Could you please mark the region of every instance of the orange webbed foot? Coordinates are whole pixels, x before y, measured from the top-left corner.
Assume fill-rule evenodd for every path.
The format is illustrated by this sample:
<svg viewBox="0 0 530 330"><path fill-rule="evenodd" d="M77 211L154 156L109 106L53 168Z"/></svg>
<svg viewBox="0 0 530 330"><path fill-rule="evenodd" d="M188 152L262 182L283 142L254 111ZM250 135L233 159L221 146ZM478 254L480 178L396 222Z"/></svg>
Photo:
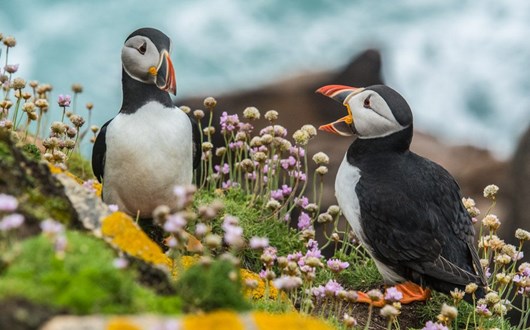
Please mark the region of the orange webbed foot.
<svg viewBox="0 0 530 330"><path fill-rule="evenodd" d="M401 298L400 303L405 304L409 304L413 302L420 301L427 301L430 297L430 289L425 289L418 285L414 283L410 282L406 282L404 283L398 284L394 287L403 294L402 300Z"/></svg>

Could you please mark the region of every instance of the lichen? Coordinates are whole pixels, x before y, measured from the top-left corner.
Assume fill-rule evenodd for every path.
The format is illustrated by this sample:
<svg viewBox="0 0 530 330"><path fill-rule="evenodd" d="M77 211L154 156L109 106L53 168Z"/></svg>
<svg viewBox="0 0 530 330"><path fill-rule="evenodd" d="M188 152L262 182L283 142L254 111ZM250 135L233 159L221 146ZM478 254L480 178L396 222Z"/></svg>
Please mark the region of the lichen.
<svg viewBox="0 0 530 330"><path fill-rule="evenodd" d="M129 255L143 260L152 264L165 266L168 270L173 268L173 263L171 259L165 255L160 247L154 242L133 222L132 218L122 212L117 211L102 220L102 224L101 231L104 237L108 239L113 245Z"/></svg>

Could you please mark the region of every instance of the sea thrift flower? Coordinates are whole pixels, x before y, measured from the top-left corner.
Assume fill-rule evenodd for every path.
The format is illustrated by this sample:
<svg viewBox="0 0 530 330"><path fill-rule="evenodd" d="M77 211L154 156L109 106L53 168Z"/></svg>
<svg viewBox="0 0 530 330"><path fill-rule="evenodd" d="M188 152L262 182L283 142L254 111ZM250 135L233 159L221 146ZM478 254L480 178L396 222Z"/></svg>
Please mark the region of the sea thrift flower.
<svg viewBox="0 0 530 330"><path fill-rule="evenodd" d="M374 302L379 301L383 299L383 295L381 291L376 289L372 289L366 293L369 298Z"/></svg>
<svg viewBox="0 0 530 330"><path fill-rule="evenodd" d="M339 273L340 272L350 266L348 262L342 262L341 260L337 259L329 259L327 262L327 266L331 271L335 273Z"/></svg>
<svg viewBox="0 0 530 330"><path fill-rule="evenodd" d="M478 304L475 310L478 315L481 316L490 317L492 314L490 310L488 308L486 304Z"/></svg>
<svg viewBox="0 0 530 330"><path fill-rule="evenodd" d="M495 200L497 192L498 192L499 188L498 186L491 184L493 185L490 185L486 186L483 193L486 198L490 199Z"/></svg>
<svg viewBox="0 0 530 330"><path fill-rule="evenodd" d="M301 130L297 130L293 135L293 138L298 145L304 146L307 144L310 137L310 135L305 131Z"/></svg>
<svg viewBox="0 0 530 330"><path fill-rule="evenodd" d="M352 328L356 326L357 326L358 322L357 321L354 317L351 316L346 313L345 313L343 317L343 324L348 328Z"/></svg>
<svg viewBox="0 0 530 330"><path fill-rule="evenodd" d="M395 286L388 288L385 293L384 300L390 302L395 302L400 301L403 297L403 295Z"/></svg>
<svg viewBox="0 0 530 330"><path fill-rule="evenodd" d="M266 120L270 121L271 123L277 120L279 115L278 116L278 112L274 110L270 110L266 112L264 116Z"/></svg>
<svg viewBox="0 0 530 330"><path fill-rule="evenodd" d="M324 292L326 296L335 296L337 295L339 291L343 290L343 288L337 281L333 280L329 280L324 287Z"/></svg>
<svg viewBox="0 0 530 330"><path fill-rule="evenodd" d="M328 168L325 166L320 166L314 171L318 174L322 176L328 173Z"/></svg>
<svg viewBox="0 0 530 330"><path fill-rule="evenodd" d="M12 212L16 210L18 206L18 200L13 196L5 194L0 194L0 211L8 212Z"/></svg>
<svg viewBox="0 0 530 330"><path fill-rule="evenodd" d="M92 179L90 179L84 182L83 182L82 186L90 192L93 193L97 190L94 189L94 184L96 182Z"/></svg>
<svg viewBox="0 0 530 330"><path fill-rule="evenodd" d="M128 265L128 261L127 259L123 257L118 257L120 258L115 258L113 261L113 266L118 269L123 269L127 267Z"/></svg>
<svg viewBox="0 0 530 330"><path fill-rule="evenodd" d="M260 119L260 113L258 109L254 107L247 107L243 112L243 116L247 119L251 120L255 120Z"/></svg>
<svg viewBox="0 0 530 330"><path fill-rule="evenodd" d="M285 291L290 291L301 286L303 282L302 283L302 279L296 276L282 276L272 281L274 285L277 289Z"/></svg>
<svg viewBox="0 0 530 330"><path fill-rule="evenodd" d="M202 223L198 223L196 226L195 230L195 234L199 237L201 237L205 235L209 230L209 228L206 224Z"/></svg>
<svg viewBox="0 0 530 330"><path fill-rule="evenodd" d="M255 236L251 238L249 244L252 249L262 249L268 247L269 243L269 239L266 237L257 237Z"/></svg>
<svg viewBox="0 0 530 330"><path fill-rule="evenodd" d="M17 77L12 82L12 87L15 89L19 90L25 88L26 84L26 82L23 78Z"/></svg>
<svg viewBox="0 0 530 330"><path fill-rule="evenodd" d="M24 223L24 216L20 214L14 213L16 214L11 214L3 217L0 221L0 231L6 231L18 228L19 227Z"/></svg>
<svg viewBox="0 0 530 330"><path fill-rule="evenodd" d="M58 97L58 102L59 106L64 107L69 107L71 102L71 96L69 95L64 95L60 94Z"/></svg>
<svg viewBox="0 0 530 330"><path fill-rule="evenodd" d="M449 330L449 328L443 325L444 324L436 323L431 322L433 321L428 321L425 326L422 330Z"/></svg>
<svg viewBox="0 0 530 330"><path fill-rule="evenodd" d="M311 219L307 213L303 212L302 211L298 219L298 223L297 225L300 230L304 230L309 228L311 225Z"/></svg>
<svg viewBox="0 0 530 330"><path fill-rule="evenodd" d="M501 223L496 215L490 214L489 214L482 220L482 224L490 230L494 231L498 229L500 227Z"/></svg>
<svg viewBox="0 0 530 330"><path fill-rule="evenodd" d="M12 36L8 36L3 39L4 46L5 45L9 48L15 47L17 42L16 43L16 39Z"/></svg>
<svg viewBox="0 0 530 330"><path fill-rule="evenodd" d="M111 212L117 212L119 208L118 205L114 204L109 204L108 207Z"/></svg>
<svg viewBox="0 0 530 330"><path fill-rule="evenodd" d="M392 319L398 316L399 316L400 312L398 309L391 305L385 305L380 311L381 316Z"/></svg>
<svg viewBox="0 0 530 330"><path fill-rule="evenodd" d="M326 154L322 152L317 152L313 157L313 161L318 165L327 165L329 162L329 158Z"/></svg>
<svg viewBox="0 0 530 330"><path fill-rule="evenodd" d="M164 223L163 227L166 232L174 233L179 231L182 230L187 223L186 219L179 213L171 215L167 217L167 219Z"/></svg>
<svg viewBox="0 0 530 330"><path fill-rule="evenodd" d="M64 231L64 226L60 223L52 219L47 219L43 221L42 221L40 225L41 229L44 234L52 236L63 233Z"/></svg>
<svg viewBox="0 0 530 330"><path fill-rule="evenodd" d="M211 97L208 97L204 99L203 103L205 107L211 110L217 105L217 100L215 98Z"/></svg>
<svg viewBox="0 0 530 330"><path fill-rule="evenodd" d="M307 124L302 126L301 130L306 132L309 136L311 138L317 135L317 131L316 129L313 125Z"/></svg>
<svg viewBox="0 0 530 330"><path fill-rule="evenodd" d="M515 235L516 238L521 241L526 241L530 240L530 232L519 228L519 229L516 230Z"/></svg>
<svg viewBox="0 0 530 330"><path fill-rule="evenodd" d="M233 115L228 115L227 112L223 112L220 118L221 132L224 134L231 132L234 132L239 126L239 119L237 114Z"/></svg>
<svg viewBox="0 0 530 330"><path fill-rule="evenodd" d="M10 74L13 74L17 72L19 67L19 64L13 64L9 65L9 64L4 66L4 71Z"/></svg>

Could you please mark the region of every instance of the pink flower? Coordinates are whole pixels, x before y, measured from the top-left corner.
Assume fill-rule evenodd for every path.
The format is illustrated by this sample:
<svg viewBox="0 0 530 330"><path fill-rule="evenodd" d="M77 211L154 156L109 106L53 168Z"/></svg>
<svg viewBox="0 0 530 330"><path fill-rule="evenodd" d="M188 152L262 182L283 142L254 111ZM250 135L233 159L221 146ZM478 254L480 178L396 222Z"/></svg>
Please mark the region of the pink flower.
<svg viewBox="0 0 530 330"><path fill-rule="evenodd" d="M24 222L24 218L25 217L20 214L14 213L16 214L11 214L4 217L0 221L0 231L6 231L14 229L20 227Z"/></svg>
<svg viewBox="0 0 530 330"><path fill-rule="evenodd" d="M311 289L311 294L317 298L317 300L321 300L321 299L325 298L325 290L324 286L321 285L317 287Z"/></svg>
<svg viewBox="0 0 530 330"><path fill-rule="evenodd" d="M16 210L18 206L18 202L16 198L13 196L5 194L0 194L0 211L8 212L12 212Z"/></svg>
<svg viewBox="0 0 530 330"><path fill-rule="evenodd" d="M95 181L92 179L86 180L88 181L83 182L82 186L90 192L93 193L96 191L93 186Z"/></svg>
<svg viewBox="0 0 530 330"><path fill-rule="evenodd" d="M177 232L183 229L183 228L186 224L187 223L183 216L177 213L178 214L174 214L170 215L166 221L163 226L164 230L171 233Z"/></svg>
<svg viewBox="0 0 530 330"><path fill-rule="evenodd" d="M337 295L339 291L343 290L343 288L339 283L334 280L329 280L326 284L324 288L324 293L328 296L335 296Z"/></svg>
<svg viewBox="0 0 530 330"><path fill-rule="evenodd" d="M395 302L399 301L403 298L403 294L395 287L394 286L387 289L385 294L384 299L389 302Z"/></svg>
<svg viewBox="0 0 530 330"><path fill-rule="evenodd" d="M265 237L257 237L255 236L251 238L249 244L252 249L260 249L268 247L269 243L269 239Z"/></svg>
<svg viewBox="0 0 530 330"><path fill-rule="evenodd" d="M69 95L64 95L60 94L58 97L58 102L59 106L64 107L69 107L71 102L71 96Z"/></svg>
<svg viewBox="0 0 530 330"><path fill-rule="evenodd" d="M215 165L214 167L217 173L227 174L231 171L230 170L229 164L225 163L224 163L222 167L219 165Z"/></svg>
<svg viewBox="0 0 530 330"><path fill-rule="evenodd" d="M336 273L340 272L350 266L348 262L342 262L341 260L337 259L329 259L327 262L327 266L331 271Z"/></svg>
<svg viewBox="0 0 530 330"><path fill-rule="evenodd" d="M64 230L64 226L60 223L52 219L47 219L43 221L42 221L40 225L42 232L49 235L56 235L62 233Z"/></svg>
<svg viewBox="0 0 530 330"><path fill-rule="evenodd" d="M115 258L113 261L113 266L118 269L123 269L127 267L128 265L128 261L127 259L123 257L118 257L120 258Z"/></svg>
<svg viewBox="0 0 530 330"><path fill-rule="evenodd" d="M284 199L284 197L283 193L281 189L277 189L279 190L275 190L271 191L271 198L276 199L274 200L280 201Z"/></svg>
<svg viewBox="0 0 530 330"><path fill-rule="evenodd" d="M220 118L221 132L224 134L235 131L237 127L238 129L239 123L239 119L237 114L233 115L228 115L227 112L223 112Z"/></svg>
<svg viewBox="0 0 530 330"><path fill-rule="evenodd" d="M11 64L4 66L4 70L8 73L13 74L17 72L19 67L19 64Z"/></svg>
<svg viewBox="0 0 530 330"><path fill-rule="evenodd" d="M300 198L296 197L294 200L297 205L303 208L305 208L309 203L308 198L304 196L303 196Z"/></svg>
<svg viewBox="0 0 530 330"><path fill-rule="evenodd" d="M311 225L311 219L307 213L303 212L302 211L299 217L297 226L300 230L304 230L309 228Z"/></svg>
<svg viewBox="0 0 530 330"><path fill-rule="evenodd" d="M108 206L110 211L113 212L117 212L119 208L118 205L114 204L109 204Z"/></svg>
<svg viewBox="0 0 530 330"><path fill-rule="evenodd" d="M208 231L208 226L203 223L198 223L196 226L195 233L197 236L201 236L205 235Z"/></svg>
<svg viewBox="0 0 530 330"><path fill-rule="evenodd" d="M425 326L422 330L448 330L448 328L442 324L438 323L433 323L432 321L428 321Z"/></svg>
<svg viewBox="0 0 530 330"><path fill-rule="evenodd" d="M285 169L285 170L292 169L294 168L297 162L295 158L292 156L290 156L286 159L281 159L280 162L281 167Z"/></svg>
<svg viewBox="0 0 530 330"><path fill-rule="evenodd" d="M272 281L274 285L277 289L281 290L288 291L292 290L301 286L303 282L301 278L294 276L282 276Z"/></svg>

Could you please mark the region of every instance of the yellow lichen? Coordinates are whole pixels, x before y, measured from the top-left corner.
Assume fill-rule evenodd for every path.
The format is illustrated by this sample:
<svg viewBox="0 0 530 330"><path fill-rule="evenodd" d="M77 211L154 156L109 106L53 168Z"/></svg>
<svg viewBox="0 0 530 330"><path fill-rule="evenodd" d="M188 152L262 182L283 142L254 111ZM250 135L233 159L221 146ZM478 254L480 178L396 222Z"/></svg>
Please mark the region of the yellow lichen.
<svg viewBox="0 0 530 330"><path fill-rule="evenodd" d="M186 316L183 320L183 330L204 330L208 329L227 330L243 330L244 326L237 313L228 311L218 311L210 313L203 315L192 315Z"/></svg>
<svg viewBox="0 0 530 330"><path fill-rule="evenodd" d="M110 319L107 325L106 330L141 330L141 327L138 326L134 324L125 318L113 318L115 319Z"/></svg>
<svg viewBox="0 0 530 330"><path fill-rule="evenodd" d="M81 185L85 182L84 181L70 172L62 169L54 165L55 164L48 163L48 166L52 174L59 174L63 173L74 180L79 184ZM95 181L92 183L92 187L95 191L95 194L99 197L101 196L102 188L102 184L96 181Z"/></svg>
<svg viewBox="0 0 530 330"><path fill-rule="evenodd" d="M103 219L101 230L103 236L110 240L111 243L127 254L155 265L163 265L172 270L173 264L171 259L163 253L162 249L146 235L144 231L134 223L131 217L122 212L115 212Z"/></svg>
<svg viewBox="0 0 530 330"><path fill-rule="evenodd" d="M273 329L292 330L297 330L301 329L308 330L331 330L332 327L318 319L296 313L280 314L272 314L264 312L254 312L252 315L258 330L269 330Z"/></svg>
<svg viewBox="0 0 530 330"><path fill-rule="evenodd" d="M259 277L259 275L246 269L240 269L241 277L243 281L249 280L258 282L256 288L245 288L245 295L250 298L257 299L262 299L265 295L266 285L264 280ZM273 286L271 282L269 282L269 298L276 298L278 294L278 290Z"/></svg>

